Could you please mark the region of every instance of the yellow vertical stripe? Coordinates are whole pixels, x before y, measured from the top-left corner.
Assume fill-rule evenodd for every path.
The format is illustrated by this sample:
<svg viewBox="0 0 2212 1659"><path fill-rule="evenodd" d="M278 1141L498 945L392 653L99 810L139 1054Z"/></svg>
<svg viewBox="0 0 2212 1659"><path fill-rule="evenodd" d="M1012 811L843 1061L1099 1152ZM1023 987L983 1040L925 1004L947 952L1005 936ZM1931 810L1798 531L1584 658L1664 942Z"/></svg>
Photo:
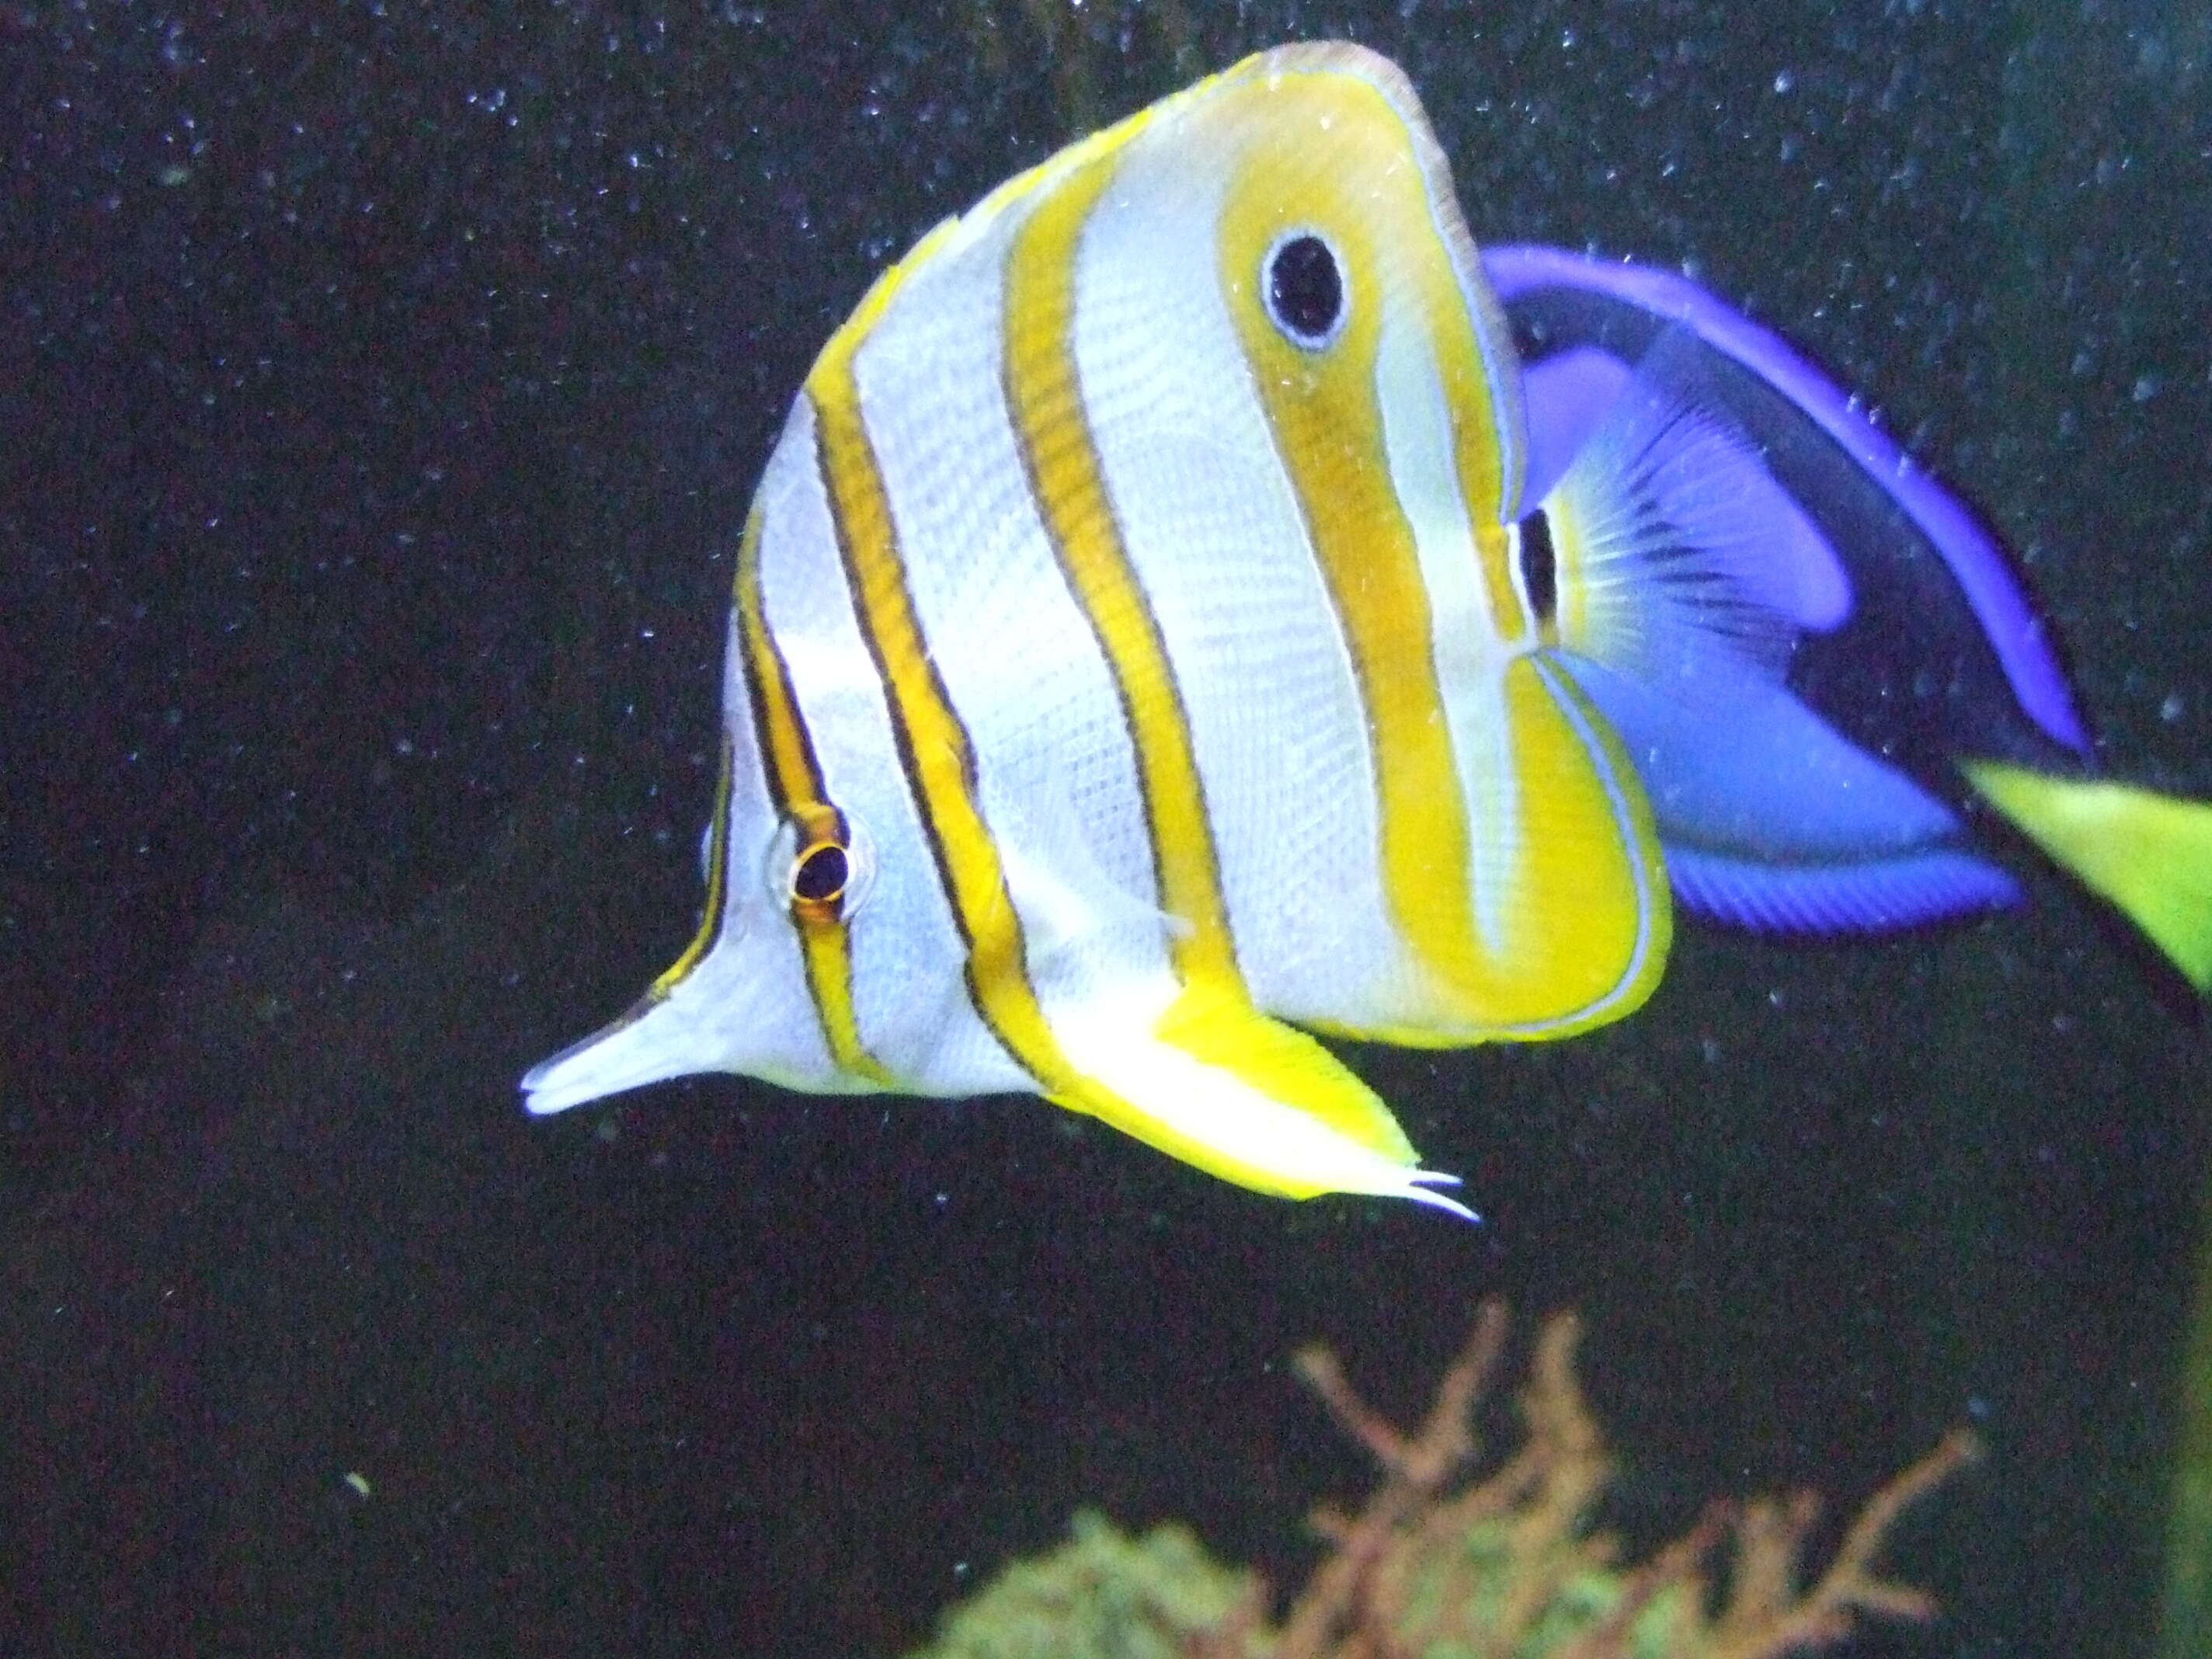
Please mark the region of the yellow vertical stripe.
<svg viewBox="0 0 2212 1659"><path fill-rule="evenodd" d="M1211 939L1189 958L1195 976L1153 1030L1088 1029L1113 1083L1077 1063L1047 1017L1030 975L1023 929L998 849L981 809L976 756L921 629L883 472L862 410L855 359L913 273L929 258L966 252L969 221L962 221L884 276L818 358L804 392L814 413L817 461L860 631L886 696L896 749L966 952L967 988L978 1016L1046 1096L1201 1169L1256 1189L1299 1198L1329 1190L1416 1192L1397 1172L1413 1156L1389 1109L1311 1038L1275 1024L1253 1009L1237 978L1226 924L1208 863L1168 876L1211 922ZM1175 712L1164 647L1152 629L1120 550L1086 541L1078 550L1083 583L1103 628L1135 664L1150 656L1152 678L1139 689L1148 726ZM1096 192L1091 167L1193 93L1086 141L1012 186L1035 212L1053 212L1059 191ZM1163 777L1182 760L1181 811L1205 824L1187 733L1161 739ZM1326 1138L1285 1122L1282 1144L1253 1120L1269 1108L1304 1114ZM1107 978L1087 988L1101 1005L1134 988ZM1070 1010L1070 1018L1112 1018L1102 1007ZM984 206L994 212L1015 198L1002 191Z"/></svg>
<svg viewBox="0 0 2212 1659"><path fill-rule="evenodd" d="M774 807L782 823L806 823L829 811L823 783L785 662L766 621L760 570L761 512L757 505L749 516L740 546L734 589L734 616L760 753L763 756ZM894 1082L884 1067L868 1053L861 1039L853 995L850 932L843 919L793 904L790 917L799 935L807 979L828 1049L841 1070L888 1088ZM720 881L722 860L718 845L714 878Z"/></svg>
<svg viewBox="0 0 2212 1659"><path fill-rule="evenodd" d="M886 692L895 743L967 953L965 969L969 994L979 1016L1045 1096L1206 1170L1262 1190L1303 1197L1326 1188L1297 1183L1207 1139L1200 1116L1148 1111L1085 1072L1067 1055L1045 1014L1029 975L1024 932L992 833L980 810L975 753L928 650L906 580L887 494L861 414L852 358L890 300L894 284L886 284L830 343L808 378L805 394L815 409L817 459L860 629ZM1299 1103L1352 1141L1354 1127L1375 1136L1382 1133L1350 1109L1330 1110ZM1154 1034L1131 1032L1131 1042L1149 1042Z"/></svg>
<svg viewBox="0 0 2212 1659"><path fill-rule="evenodd" d="M1232 178L1218 229L1218 278L1228 298L1278 451L1291 478L1345 640L1370 728L1379 807L1382 884L1395 928L1447 1001L1438 1016L1475 1023L1492 975L1473 928L1468 830L1431 647L1431 614L1413 533L1390 476L1374 378L1382 307L1416 298L1382 282L1386 258L1397 266L1419 258L1419 239L1436 240L1416 173L1396 164L1403 127L1372 87L1347 76L1287 79L1271 93L1270 131L1290 131L1302 116L1328 138L1325 159L1300 146L1254 145ZM1326 349L1310 353L1285 340L1267 318L1260 289L1267 252L1281 235L1302 228L1323 232L1340 255L1347 316L1340 334ZM1360 187L1397 171L1403 179L1395 201ZM1391 232L1407 244L1386 253L1376 227L1396 208Z"/></svg>
<svg viewBox="0 0 2212 1659"><path fill-rule="evenodd" d="M978 806L973 750L926 645L904 575L882 475L864 426L851 359L890 295L881 283L878 297L831 339L809 376L805 391L816 411L818 462L861 632L885 689L896 744L968 955L964 971L979 1015L1047 1094L1077 1093L1080 1083L1054 1037L1029 980L1023 931L994 840Z"/></svg>
<svg viewBox="0 0 2212 1659"><path fill-rule="evenodd" d="M825 1040L840 1069L889 1090L898 1086L888 1071L864 1048L859 1030L852 988L852 965L848 933L842 922L802 924L801 941L809 987L819 1015Z"/></svg>
<svg viewBox="0 0 2212 1659"><path fill-rule="evenodd" d="M1170 939L1170 961L1180 979L1244 995L1223 894L1215 846L1187 718L1164 640L1130 561L1105 485L1079 386L1073 334L1077 260L1082 230L1114 170L1103 158L1040 200L1012 240L1005 264L1003 380L1022 458L1058 562L1109 667L1134 748L1162 908L1186 926Z"/></svg>
<svg viewBox="0 0 2212 1659"><path fill-rule="evenodd" d="M1502 426L1467 293L1425 181L1405 118L1371 82L1355 76L1287 76L1266 90L1267 141L1239 155L1220 213L1218 269L1273 435L1303 514L1358 683L1371 735L1384 893L1394 925L1430 981L1428 1021L1442 1032L1562 1030L1649 988L1647 958L1662 890L1639 790L1613 770L1607 733L1522 658L1538 641L1512 568L1512 532L1504 519L1510 436ZM1443 684L1434 644L1437 616L1422 571L1420 536L1394 474L1376 368L1385 313L1419 337L1449 418L1453 470L1492 640L1471 656L1500 665L1498 680ZM1265 260L1279 240L1308 231L1323 236L1340 258L1346 313L1330 343L1310 350L1288 340L1267 314ZM1512 817L1480 832L1503 839L1476 859L1468 801L1492 785L1472 767L1509 768ZM1497 744L1456 754L1452 716L1468 719L1469 698L1480 700L1474 718L1497 722ZM1494 886L1474 892L1475 870Z"/></svg>
<svg viewBox="0 0 2212 1659"><path fill-rule="evenodd" d="M784 662L766 622L760 565L761 511L757 504L747 519L740 546L733 589L733 606L747 688L761 752L764 757L772 798L780 818L790 819L800 806L823 801L824 786Z"/></svg>
<svg viewBox="0 0 2212 1659"><path fill-rule="evenodd" d="M720 933L726 897L726 858L733 763L732 747L726 733L723 742L710 830L706 875L708 889L700 926L690 945L674 963L653 981L633 1018L648 1005L662 1000L698 965Z"/></svg>

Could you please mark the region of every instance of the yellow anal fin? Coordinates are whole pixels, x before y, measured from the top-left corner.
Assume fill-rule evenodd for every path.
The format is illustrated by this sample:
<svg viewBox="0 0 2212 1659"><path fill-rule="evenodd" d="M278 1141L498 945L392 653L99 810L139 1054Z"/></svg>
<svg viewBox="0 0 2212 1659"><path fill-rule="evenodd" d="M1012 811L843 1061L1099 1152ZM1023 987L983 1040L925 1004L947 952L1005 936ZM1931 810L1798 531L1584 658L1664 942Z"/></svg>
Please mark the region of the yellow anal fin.
<svg viewBox="0 0 2212 1659"><path fill-rule="evenodd" d="M1470 1211L1431 1188L1456 1179L1419 1168L1413 1148L1387 1105L1315 1040L1261 1013L1231 994L1187 988L1157 1018L1144 1023L1101 1007L1091 1019L1056 1021L1066 1055L1081 1068L1081 1079L1052 1095L1057 1103L1086 1113L1209 1174L1259 1192L1301 1199L1333 1192L1405 1198L1474 1218Z"/></svg>
<svg viewBox="0 0 2212 1659"><path fill-rule="evenodd" d="M2129 917L2202 994L2212 994L2212 802L2191 800L2118 782L2058 777L1996 762L1966 761L1960 766L1976 789L2057 864Z"/></svg>
<svg viewBox="0 0 2212 1659"><path fill-rule="evenodd" d="M1261 1013L1240 1000L1194 988L1185 990L1159 1024L1158 1036L1206 1065L1232 1073L1254 1089L1297 1109L1367 1150L1400 1164L1413 1165L1419 1157L1389 1106L1315 1038Z"/></svg>

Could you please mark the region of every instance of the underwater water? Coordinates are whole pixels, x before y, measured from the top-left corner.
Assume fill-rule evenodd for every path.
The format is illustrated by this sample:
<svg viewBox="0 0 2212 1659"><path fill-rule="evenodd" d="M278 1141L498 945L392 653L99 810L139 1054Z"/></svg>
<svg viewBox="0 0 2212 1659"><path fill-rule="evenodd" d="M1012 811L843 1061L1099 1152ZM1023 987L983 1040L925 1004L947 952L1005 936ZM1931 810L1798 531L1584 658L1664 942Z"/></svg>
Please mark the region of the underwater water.
<svg viewBox="0 0 2212 1659"><path fill-rule="evenodd" d="M867 8L21 3L8 12L0 511L9 692L0 730L0 1240L4 1240L0 1650L896 1655L1006 1558L1056 1540L1076 1507L1190 1522L1218 1554L1297 1579L1310 1503L1358 1492L1366 1472L1288 1373L1292 1350L1326 1339L1384 1405L1414 1411L1483 1295L1583 1311L1589 1395L1626 1467L1612 1518L1647 1542L1686 1526L1706 1496L1811 1484L1844 1510L1958 1423L1989 1453L1897 1529L1887 1559L1944 1603L1939 1622L1870 1631L1870 1654L2113 1655L2146 1651L2154 1619L2199 1206L2212 1172L2212 1048L2198 1011L2091 900L2029 861L2028 909L1872 945L1764 945L1682 927L1660 992L1625 1023L1564 1044L1432 1054L1349 1048L1434 1167L1463 1172L1482 1226L1369 1201L1258 1199L1038 1103L816 1100L712 1078L527 1121L516 1076L623 1003L682 947L696 908L735 535L793 389L876 270L933 222L1066 140L1264 44L1345 35L1396 58L1422 92L1478 242L1553 241L1680 268L1804 345L1984 514L2024 564L2116 771L2212 793L2212 7L2165 3L1376 5L958 3Z"/></svg>

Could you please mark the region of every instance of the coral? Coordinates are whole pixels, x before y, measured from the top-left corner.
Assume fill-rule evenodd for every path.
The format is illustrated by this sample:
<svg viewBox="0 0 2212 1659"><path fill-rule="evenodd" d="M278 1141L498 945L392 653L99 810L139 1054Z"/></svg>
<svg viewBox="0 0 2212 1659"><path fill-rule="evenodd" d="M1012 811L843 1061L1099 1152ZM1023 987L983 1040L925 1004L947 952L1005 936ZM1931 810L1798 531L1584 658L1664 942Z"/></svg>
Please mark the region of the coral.
<svg viewBox="0 0 2212 1659"><path fill-rule="evenodd" d="M1313 1522L1332 1547L1275 1626L1260 1580L1215 1564L1186 1531L1165 1527L1132 1540L1095 1516L1079 1516L1073 1542L1041 1559L1018 1563L945 1620L943 1639L913 1659L1774 1659L1840 1642L1862 1614L1924 1620L1934 1609L1927 1594L1878 1575L1874 1563L1884 1534L1904 1507L1977 1454L1972 1436L1956 1431L1867 1502L1820 1577L1805 1583L1802 1555L1818 1510L1812 1494L1712 1504L1691 1530L1640 1564L1622 1565L1617 1541L1592 1523L1613 1468L1573 1371L1579 1322L1563 1314L1543 1325L1520 1396L1522 1443L1478 1479L1474 1416L1495 1382L1509 1323L1502 1304L1486 1304L1424 1423L1410 1434L1387 1422L1357 1395L1333 1354L1316 1347L1298 1355L1298 1371L1343 1427L1377 1460L1383 1480L1356 1516L1324 1508Z"/></svg>
<svg viewBox="0 0 2212 1659"><path fill-rule="evenodd" d="M1167 1523L1135 1540L1092 1510L1075 1515L1070 1542L1045 1555L1012 1563L977 1594L946 1615L939 1641L925 1650L929 1659L1066 1659L1069 1656L1112 1656L1114 1659L1181 1659L1205 1643L1212 1653L1237 1652L1225 1633L1249 1622L1260 1598L1259 1581L1214 1562L1188 1528Z"/></svg>

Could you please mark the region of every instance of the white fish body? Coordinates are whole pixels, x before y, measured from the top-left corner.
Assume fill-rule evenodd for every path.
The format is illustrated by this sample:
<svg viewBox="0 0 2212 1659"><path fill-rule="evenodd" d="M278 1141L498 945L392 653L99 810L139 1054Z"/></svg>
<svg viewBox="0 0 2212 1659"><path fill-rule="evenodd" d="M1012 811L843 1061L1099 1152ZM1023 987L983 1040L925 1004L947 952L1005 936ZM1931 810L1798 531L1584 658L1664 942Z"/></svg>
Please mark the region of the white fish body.
<svg viewBox="0 0 2212 1659"><path fill-rule="evenodd" d="M542 1113L682 1073L729 1070L814 1091L1038 1092L1231 1180L1267 1192L1392 1194L1449 1207L1385 1105L1300 1026L1423 1045L1558 1036L1620 1017L1648 995L1664 961L1670 906L1643 795L1603 723L1553 662L1514 532L1522 463L1516 369L1425 117L1400 72L1360 48L1319 44L1268 52L1065 150L933 232L878 282L816 362L768 465L742 540L726 674L725 769L709 843L706 915L696 942L623 1021L531 1072L524 1088Z"/></svg>

